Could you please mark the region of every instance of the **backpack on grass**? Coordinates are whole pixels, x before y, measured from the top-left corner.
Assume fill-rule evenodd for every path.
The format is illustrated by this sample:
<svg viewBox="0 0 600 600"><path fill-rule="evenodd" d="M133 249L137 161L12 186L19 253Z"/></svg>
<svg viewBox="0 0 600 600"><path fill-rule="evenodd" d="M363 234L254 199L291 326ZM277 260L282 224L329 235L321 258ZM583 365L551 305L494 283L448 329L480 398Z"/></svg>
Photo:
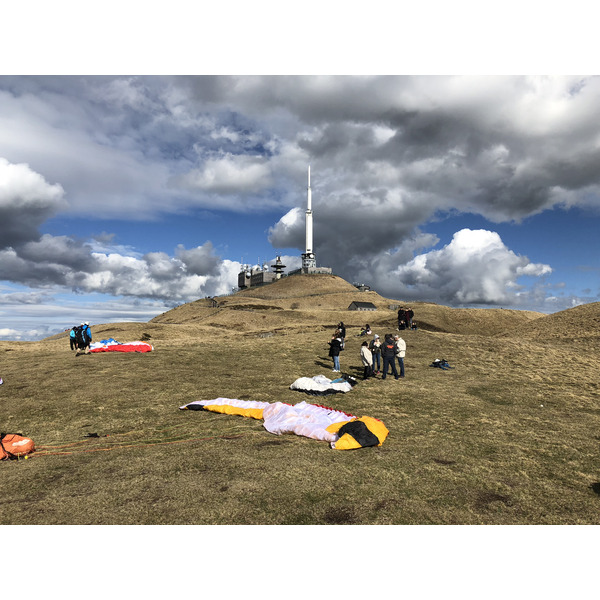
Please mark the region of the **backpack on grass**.
<svg viewBox="0 0 600 600"><path fill-rule="evenodd" d="M32 453L35 449L34 441L21 435L23 434L5 433L0 433L0 460L17 459Z"/></svg>

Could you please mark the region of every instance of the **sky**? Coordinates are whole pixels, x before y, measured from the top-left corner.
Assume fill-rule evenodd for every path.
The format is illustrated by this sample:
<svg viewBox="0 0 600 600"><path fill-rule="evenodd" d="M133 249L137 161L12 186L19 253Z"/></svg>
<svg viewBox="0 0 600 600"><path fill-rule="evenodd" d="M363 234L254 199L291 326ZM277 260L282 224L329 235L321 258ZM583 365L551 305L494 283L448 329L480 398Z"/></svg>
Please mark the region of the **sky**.
<svg viewBox="0 0 600 600"><path fill-rule="evenodd" d="M592 75L512 75L504 73L428 74L435 59L420 71L397 75L353 74L347 65L332 75L299 71L232 74L238 57L215 72L208 68L196 75L156 75L146 65L85 71L77 64L43 74L33 60L0 73L0 340L37 340L83 322L145 321L181 303L234 291L241 264L271 264L279 253L289 269L299 266L304 243L307 171L310 164L316 261L350 282L365 283L384 296L408 302L427 301L451 306L498 307L553 312L600 299L600 264L597 235L600 220L600 78Z"/></svg>

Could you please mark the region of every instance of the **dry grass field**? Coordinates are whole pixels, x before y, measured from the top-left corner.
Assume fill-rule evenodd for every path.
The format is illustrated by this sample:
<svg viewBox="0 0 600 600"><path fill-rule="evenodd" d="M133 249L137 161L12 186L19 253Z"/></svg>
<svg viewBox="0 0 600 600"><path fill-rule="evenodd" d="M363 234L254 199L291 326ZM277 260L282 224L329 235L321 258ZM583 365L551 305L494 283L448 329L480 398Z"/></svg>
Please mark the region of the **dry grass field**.
<svg viewBox="0 0 600 600"><path fill-rule="evenodd" d="M0 430L21 433L35 440L38 450L27 460L0 462L0 524L598 524L600 520L600 473L597 460L600 435L600 302L551 315L498 309L456 309L425 303L412 303L419 330L402 332L407 344L406 379L361 381L348 393L316 398L288 389L296 377L332 374L327 342L339 320L347 325L347 346L341 357L342 371L358 377L361 373L359 328L368 322L379 335L395 329L396 312L388 307L401 302L358 290L336 276L291 276L275 284L221 298L215 308L205 299L180 306L148 322L93 325L94 341L112 336L122 342L147 339L156 349L148 354L103 353L77 357L69 349L67 333L33 343L0 342ZM295 404L303 400L383 420L391 434L381 447L344 452L332 450L326 443L296 436L272 436L255 419L179 410L184 403L221 397ZM347 311L352 300L372 301L377 312ZM434 358L446 358L455 369L445 371L429 367Z"/></svg>

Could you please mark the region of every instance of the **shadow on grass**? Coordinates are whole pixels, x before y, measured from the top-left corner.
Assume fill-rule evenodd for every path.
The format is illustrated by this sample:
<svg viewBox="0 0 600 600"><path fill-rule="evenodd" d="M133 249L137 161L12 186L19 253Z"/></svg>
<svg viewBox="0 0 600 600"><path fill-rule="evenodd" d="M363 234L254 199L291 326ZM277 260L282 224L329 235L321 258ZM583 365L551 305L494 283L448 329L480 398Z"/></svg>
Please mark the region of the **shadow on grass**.
<svg viewBox="0 0 600 600"><path fill-rule="evenodd" d="M325 359L320 358L319 360L315 360L315 365L319 366L323 368L333 368L333 361L325 362Z"/></svg>

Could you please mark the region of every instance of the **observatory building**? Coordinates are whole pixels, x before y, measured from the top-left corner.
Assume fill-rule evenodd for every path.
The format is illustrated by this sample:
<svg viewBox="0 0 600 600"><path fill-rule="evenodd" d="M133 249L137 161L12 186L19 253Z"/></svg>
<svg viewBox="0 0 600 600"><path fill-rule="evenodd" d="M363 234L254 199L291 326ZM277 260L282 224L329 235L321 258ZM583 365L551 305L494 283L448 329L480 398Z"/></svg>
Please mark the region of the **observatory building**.
<svg viewBox="0 0 600 600"><path fill-rule="evenodd" d="M267 263L263 263L262 267L258 264L251 267L250 265L243 265L242 269L238 275L238 288L243 289L251 287L259 286L270 283L280 279L286 266L282 262L280 256L277 256L275 264L270 266L274 272L269 272L269 267Z"/></svg>

